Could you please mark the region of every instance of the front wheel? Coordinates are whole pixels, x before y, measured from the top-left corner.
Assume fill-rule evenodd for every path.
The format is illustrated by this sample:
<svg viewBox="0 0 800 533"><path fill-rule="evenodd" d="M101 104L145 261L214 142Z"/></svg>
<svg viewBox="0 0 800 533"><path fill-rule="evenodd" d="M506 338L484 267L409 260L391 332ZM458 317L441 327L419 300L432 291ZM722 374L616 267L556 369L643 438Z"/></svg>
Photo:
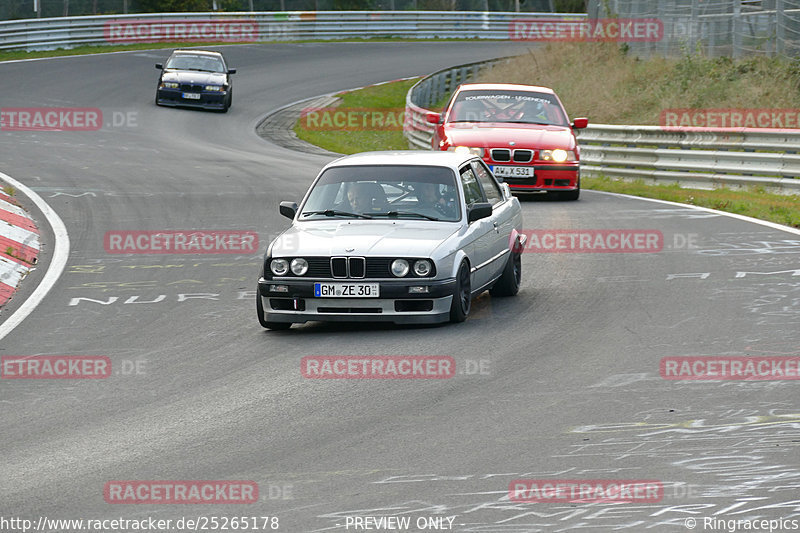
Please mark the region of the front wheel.
<svg viewBox="0 0 800 533"><path fill-rule="evenodd" d="M263 328L274 330L287 330L291 327L291 323L274 322L266 321L265 319L265 315L261 297L257 290L256 301L256 305L259 322Z"/></svg>
<svg viewBox="0 0 800 533"><path fill-rule="evenodd" d="M456 323L465 321L471 309L471 289L470 270L469 265L466 261L462 261L456 278L456 284L451 305L450 316L451 321Z"/></svg>
<svg viewBox="0 0 800 533"><path fill-rule="evenodd" d="M576 189L572 191L563 191L558 193L560 200L571 201L575 201L579 199L580 193L580 189Z"/></svg>

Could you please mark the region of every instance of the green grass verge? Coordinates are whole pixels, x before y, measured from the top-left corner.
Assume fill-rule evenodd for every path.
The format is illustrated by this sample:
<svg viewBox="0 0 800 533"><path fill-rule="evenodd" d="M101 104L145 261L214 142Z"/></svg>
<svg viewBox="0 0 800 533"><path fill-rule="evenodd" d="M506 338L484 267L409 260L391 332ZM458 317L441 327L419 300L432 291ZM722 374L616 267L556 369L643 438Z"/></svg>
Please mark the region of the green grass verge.
<svg viewBox="0 0 800 533"><path fill-rule="evenodd" d="M151 43L112 45L89 45L43 51L30 51L18 50L0 51L0 62L4 61L95 54L124 51L206 47L225 46L231 46L237 44L228 42L212 42L202 43L185 42ZM443 38L429 39L409 39L390 37L340 39L332 40L315 39L297 40L281 40L250 43L239 43L242 44L316 43L337 42L433 42L470 41L474 39Z"/></svg>
<svg viewBox="0 0 800 533"><path fill-rule="evenodd" d="M74 48L66 49L60 48L55 50L39 51L21 51L17 50L0 52L0 62L5 61L67 56L96 54L123 51L150 50L156 49L173 48L184 46L188 47L219 46L231 43L145 43L141 44L115 45L95 45L79 46Z"/></svg>
<svg viewBox="0 0 800 533"><path fill-rule="evenodd" d="M607 177L595 178L581 177L581 188L626 194L670 201L720 210L778 223L800 229L800 195L784 195L767 193L761 187L748 190L733 190L724 188L709 190L681 188L677 184L663 185L649 185L640 180L634 181L615 180Z"/></svg>
<svg viewBox="0 0 800 533"><path fill-rule="evenodd" d="M394 119L398 125L397 129L383 130L367 126L354 131L350 128L327 131L319 129L312 124L310 120L302 118L295 124L294 131L300 139L334 152L348 154L376 150L408 150L408 143L402 132L402 113L404 109L406 93L417 80L413 79L369 87L355 91L340 93L341 103L336 109L340 111L354 110L347 116L363 117L364 110L373 111L375 116L386 119ZM316 124L323 124L320 120Z"/></svg>

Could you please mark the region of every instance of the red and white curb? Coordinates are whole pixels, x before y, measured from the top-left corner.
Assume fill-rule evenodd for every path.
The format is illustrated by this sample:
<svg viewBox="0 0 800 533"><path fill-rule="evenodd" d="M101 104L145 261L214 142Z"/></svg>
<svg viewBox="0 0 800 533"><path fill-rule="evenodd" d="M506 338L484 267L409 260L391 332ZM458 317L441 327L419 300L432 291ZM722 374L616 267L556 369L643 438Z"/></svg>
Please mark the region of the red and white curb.
<svg viewBox="0 0 800 533"><path fill-rule="evenodd" d="M14 198L0 192L0 307L6 304L11 298L22 280L30 271L37 260L40 248L39 230L34 222L26 212L15 203Z"/></svg>
<svg viewBox="0 0 800 533"><path fill-rule="evenodd" d="M31 314L55 285L64 269L68 260L70 244L66 228L58 214L37 194L27 186L8 175L0 172L0 182L8 184L30 200L44 216L52 231L54 241L48 268L38 285L10 316L0 323L0 341L27 317ZM23 276L19 269L26 268L25 275L30 269L30 263L26 266L20 263L20 259L28 259L32 261L38 255L40 243L38 230L26 213L13 203L6 194L0 197L0 215L7 218L0 219L0 239L6 239L21 246L17 247L13 244L3 246L0 250L1 257L0 276L7 275L9 280L4 280L3 284L16 287ZM0 301L0 314L7 298ZM12 254L5 253L9 245L12 249Z"/></svg>

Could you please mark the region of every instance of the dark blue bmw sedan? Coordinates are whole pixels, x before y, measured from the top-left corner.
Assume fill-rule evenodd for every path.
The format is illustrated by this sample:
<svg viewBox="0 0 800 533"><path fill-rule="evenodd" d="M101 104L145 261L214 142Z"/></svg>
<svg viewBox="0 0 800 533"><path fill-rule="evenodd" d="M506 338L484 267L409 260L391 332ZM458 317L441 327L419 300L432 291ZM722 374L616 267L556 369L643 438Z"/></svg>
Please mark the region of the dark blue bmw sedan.
<svg viewBox="0 0 800 533"><path fill-rule="evenodd" d="M155 64L161 72L155 101L156 105L198 107L226 112L232 103L232 76L237 70L228 68L222 54L217 52L193 50L175 50L170 56L165 64Z"/></svg>

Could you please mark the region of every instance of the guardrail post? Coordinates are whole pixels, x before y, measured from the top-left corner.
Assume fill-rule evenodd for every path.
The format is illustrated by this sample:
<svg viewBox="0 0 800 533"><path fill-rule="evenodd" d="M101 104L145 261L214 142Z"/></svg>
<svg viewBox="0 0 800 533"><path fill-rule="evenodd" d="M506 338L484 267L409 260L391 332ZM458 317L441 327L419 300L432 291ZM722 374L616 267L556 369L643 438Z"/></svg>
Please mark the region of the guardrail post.
<svg viewBox="0 0 800 533"><path fill-rule="evenodd" d="M785 34L786 20L784 8L784 0L776 0L775 10L776 8L776 38L775 49L776 55L783 55L785 48Z"/></svg>
<svg viewBox="0 0 800 533"><path fill-rule="evenodd" d="M732 44L732 54L733 58L738 58L741 56L742 48L742 28L741 5L741 0L733 0L733 16L732 23L733 27Z"/></svg>

